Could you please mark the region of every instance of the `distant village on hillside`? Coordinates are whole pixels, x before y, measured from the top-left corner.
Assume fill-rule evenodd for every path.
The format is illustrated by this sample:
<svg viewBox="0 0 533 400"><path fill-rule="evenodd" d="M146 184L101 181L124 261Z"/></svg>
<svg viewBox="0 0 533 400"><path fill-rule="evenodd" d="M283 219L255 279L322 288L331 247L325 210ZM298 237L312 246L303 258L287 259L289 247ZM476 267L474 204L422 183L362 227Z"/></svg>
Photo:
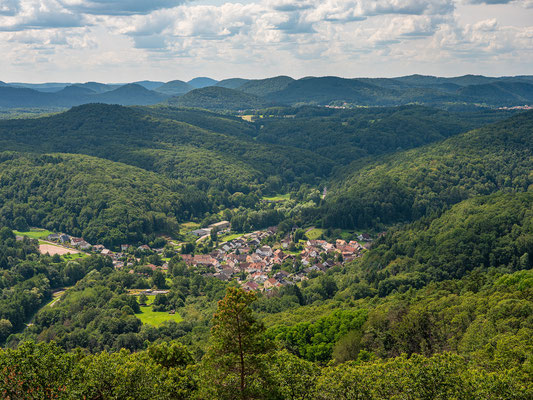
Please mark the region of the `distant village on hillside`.
<svg viewBox="0 0 533 400"><path fill-rule="evenodd" d="M347 241L339 239L331 243L325 240L299 240L295 243L293 234L288 234L282 239L272 245L272 237L277 234L277 226L244 234L231 240L218 244L214 250L207 254L180 254L175 248L170 256L179 256L188 267L195 269L204 276L210 276L225 281L236 280L245 290L260 291L267 291L287 285L292 285L320 274L336 266L341 266L361 256L364 251L369 248L372 242L371 236L365 233L358 236L358 240ZM92 245L82 238L74 237L64 234L53 233L46 238L64 247L100 254L111 258L115 268L125 270L132 274L146 275L146 270L168 272L169 264L165 261L156 265L152 263L141 265L140 253L144 255L165 255L164 259L170 259L167 248L151 248L147 245L135 246L124 244L120 246L120 251L112 251L101 245ZM189 232L201 241L210 238L213 229L219 236L229 234L232 225L226 220ZM143 267L140 272L137 267Z"/></svg>

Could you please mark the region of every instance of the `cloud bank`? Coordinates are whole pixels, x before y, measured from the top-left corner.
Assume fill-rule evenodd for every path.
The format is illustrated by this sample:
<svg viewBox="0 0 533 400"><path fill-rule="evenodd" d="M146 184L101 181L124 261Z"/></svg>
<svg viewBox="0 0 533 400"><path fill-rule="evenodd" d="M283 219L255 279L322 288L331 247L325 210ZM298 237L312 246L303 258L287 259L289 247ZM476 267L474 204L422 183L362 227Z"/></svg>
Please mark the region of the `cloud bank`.
<svg viewBox="0 0 533 400"><path fill-rule="evenodd" d="M533 1L477 0L269 0L213 2L174 0L0 0L0 48L8 61L0 66L0 79L7 80L12 76L21 80L29 70L36 74L48 74L47 81L61 75L75 81L80 78L114 81L147 78L168 80L189 78L196 75L211 75L217 78L236 76L262 77L278 74L306 75L387 76L416 72L449 75L471 72L494 74L526 73L533 60L533 26L526 21L529 16L533 22ZM500 16L512 21L514 15L526 23L501 23Z"/></svg>

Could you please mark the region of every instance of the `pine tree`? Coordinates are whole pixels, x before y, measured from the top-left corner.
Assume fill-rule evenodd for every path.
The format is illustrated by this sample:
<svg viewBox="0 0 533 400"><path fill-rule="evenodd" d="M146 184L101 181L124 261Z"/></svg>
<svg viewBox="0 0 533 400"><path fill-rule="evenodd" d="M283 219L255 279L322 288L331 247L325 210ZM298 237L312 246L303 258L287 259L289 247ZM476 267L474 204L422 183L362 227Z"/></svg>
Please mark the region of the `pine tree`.
<svg viewBox="0 0 533 400"><path fill-rule="evenodd" d="M269 347L264 336L264 326L253 315L250 305L256 298L254 293L245 291L239 288L228 288L226 295L218 304L218 308L213 318L213 324L210 347L204 359L205 384L201 386L210 392L211 396L218 399L240 399L245 400L263 398L267 387L265 362L269 352Z"/></svg>

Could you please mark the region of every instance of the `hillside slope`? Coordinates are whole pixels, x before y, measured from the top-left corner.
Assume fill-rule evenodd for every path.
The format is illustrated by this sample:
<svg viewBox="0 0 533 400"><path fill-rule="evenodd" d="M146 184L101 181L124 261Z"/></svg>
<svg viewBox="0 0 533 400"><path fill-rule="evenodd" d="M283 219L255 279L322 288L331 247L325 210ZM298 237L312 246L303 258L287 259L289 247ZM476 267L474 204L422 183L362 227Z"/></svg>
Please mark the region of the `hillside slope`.
<svg viewBox="0 0 533 400"><path fill-rule="evenodd" d="M530 173L533 167L533 112L526 112L495 124L459 135L440 143L389 156L369 165L353 165L351 173L339 175L334 182L334 187L325 207L324 224L349 228L360 227L377 227L401 221L411 221L473 196L489 194L498 190L525 191L533 181Z"/></svg>
<svg viewBox="0 0 533 400"><path fill-rule="evenodd" d="M108 246L139 242L148 235L158 232L177 233L179 220L207 211L207 197L196 189L188 188L169 178L131 166L83 155L69 155L63 154L37 155L2 152L0 156L0 179L2 183L0 190L0 225L11 225L15 218L24 217L29 224L81 236L93 244L102 243Z"/></svg>
<svg viewBox="0 0 533 400"><path fill-rule="evenodd" d="M86 154L132 165L152 171L156 171L192 184L200 184L205 187L227 188L230 192L241 191L248 192L251 186L257 187L257 181L262 182L270 175L278 175L283 181L306 179L313 183L314 178L326 176L331 170L332 162L322 157L313 156L309 151L280 146L257 143L245 133L250 129L250 124L232 117L217 116L202 111L170 112L168 108L157 115L157 109L129 108L110 105L94 104L76 107L67 112L49 117L25 120L8 120L0 122L0 142L3 150L45 153L53 152Z"/></svg>
<svg viewBox="0 0 533 400"><path fill-rule="evenodd" d="M402 291L409 287L420 287L430 282L451 279L459 279L474 269L486 270L492 267L504 267L511 271L522 269L530 269L533 265L533 193L505 193L499 192L489 196L481 196L466 200L456 205L432 221L423 220L412 224L408 227L393 231L377 242L357 267L359 277L375 289L380 296L386 296L394 290Z"/></svg>

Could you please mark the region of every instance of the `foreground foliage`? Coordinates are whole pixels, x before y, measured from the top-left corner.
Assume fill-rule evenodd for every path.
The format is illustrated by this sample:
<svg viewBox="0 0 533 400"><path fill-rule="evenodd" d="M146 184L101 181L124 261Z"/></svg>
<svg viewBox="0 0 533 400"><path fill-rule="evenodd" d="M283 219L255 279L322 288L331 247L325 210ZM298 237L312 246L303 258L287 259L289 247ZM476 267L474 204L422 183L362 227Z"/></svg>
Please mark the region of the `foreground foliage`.
<svg viewBox="0 0 533 400"><path fill-rule="evenodd" d="M506 363L497 368L485 367L457 354L443 353L427 357L416 353L409 357L405 355L388 359L369 358L323 367L302 359L284 350L278 351L263 345L263 329L248 308L254 296L232 288L219 306L213 327L212 347L201 363L196 363L183 345L174 342L151 345L146 351L131 354L125 350L115 353L104 352L90 355L80 351L69 353L54 344L35 344L28 342L13 350L0 350L0 392L5 399L25 398L30 399L203 399L207 398L252 399L427 399L528 399L533 395L531 376L531 359L524 367Z"/></svg>

